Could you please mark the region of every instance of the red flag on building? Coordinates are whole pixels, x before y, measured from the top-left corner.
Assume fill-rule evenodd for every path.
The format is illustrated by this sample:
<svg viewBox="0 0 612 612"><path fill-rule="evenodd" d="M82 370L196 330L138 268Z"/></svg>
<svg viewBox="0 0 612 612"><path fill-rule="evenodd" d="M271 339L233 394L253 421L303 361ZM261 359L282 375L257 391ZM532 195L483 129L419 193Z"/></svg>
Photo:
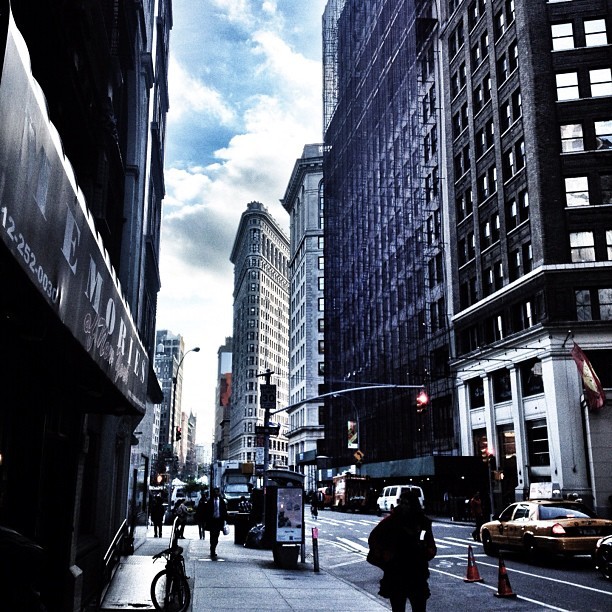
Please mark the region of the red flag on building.
<svg viewBox="0 0 612 612"><path fill-rule="evenodd" d="M606 400L605 393L601 384L600 380L594 370L588 358L581 348L575 342L571 351L571 355L576 364L583 383L587 404L590 410L599 411L604 405Z"/></svg>

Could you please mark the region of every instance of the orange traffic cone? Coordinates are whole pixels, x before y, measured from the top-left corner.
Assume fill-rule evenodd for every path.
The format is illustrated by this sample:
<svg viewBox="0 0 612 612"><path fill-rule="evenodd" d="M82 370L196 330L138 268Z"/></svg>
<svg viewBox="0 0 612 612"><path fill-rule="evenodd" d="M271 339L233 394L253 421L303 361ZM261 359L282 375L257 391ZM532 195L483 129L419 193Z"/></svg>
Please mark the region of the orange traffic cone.
<svg viewBox="0 0 612 612"><path fill-rule="evenodd" d="M464 582L484 582L484 579L481 578L475 561L473 550L471 544L468 547L468 559L467 574L465 579L464 577Z"/></svg>
<svg viewBox="0 0 612 612"><path fill-rule="evenodd" d="M494 596L501 598L513 598L518 596L512 591L506 569L502 556L500 554L499 561L499 570L498 591Z"/></svg>

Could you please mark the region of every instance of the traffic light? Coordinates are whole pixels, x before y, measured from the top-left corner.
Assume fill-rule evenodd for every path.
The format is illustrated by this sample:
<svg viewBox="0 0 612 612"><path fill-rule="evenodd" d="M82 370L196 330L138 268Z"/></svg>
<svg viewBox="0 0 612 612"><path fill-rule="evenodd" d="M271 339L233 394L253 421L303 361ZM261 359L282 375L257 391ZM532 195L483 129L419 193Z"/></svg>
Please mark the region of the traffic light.
<svg viewBox="0 0 612 612"><path fill-rule="evenodd" d="M182 437L182 432L181 428L177 426L176 429L176 434L175 439L176 441L180 441Z"/></svg>
<svg viewBox="0 0 612 612"><path fill-rule="evenodd" d="M417 412L420 413L424 411L427 407L429 403L429 397L425 389L421 389L417 396L416 401Z"/></svg>

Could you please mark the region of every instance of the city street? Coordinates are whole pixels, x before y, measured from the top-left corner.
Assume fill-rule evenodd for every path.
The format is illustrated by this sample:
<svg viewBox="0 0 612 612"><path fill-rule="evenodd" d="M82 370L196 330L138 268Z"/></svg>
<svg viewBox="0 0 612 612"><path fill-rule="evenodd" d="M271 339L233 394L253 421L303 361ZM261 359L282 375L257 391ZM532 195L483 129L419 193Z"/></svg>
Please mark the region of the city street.
<svg viewBox="0 0 612 612"><path fill-rule="evenodd" d="M518 598L496 598L499 576L499 565L497 559L484 554L480 543L474 542L471 537L472 526L468 524L434 521L433 529L438 548L438 556L430 563L432 596L428 605L429 611L456 610L521 610L606 611L612 609L612 582L606 582L594 568L589 557L548 559L531 565L520 553L504 552L504 560L511 588ZM320 564L322 569L371 593L377 593L382 572L366 562L368 534L380 518L373 515L342 514L326 510L319 513L317 521L308 516L306 522L307 538L310 538L312 525L318 527ZM484 582L466 583L468 545L473 547L477 569ZM312 547L309 540L306 550L311 551Z"/></svg>

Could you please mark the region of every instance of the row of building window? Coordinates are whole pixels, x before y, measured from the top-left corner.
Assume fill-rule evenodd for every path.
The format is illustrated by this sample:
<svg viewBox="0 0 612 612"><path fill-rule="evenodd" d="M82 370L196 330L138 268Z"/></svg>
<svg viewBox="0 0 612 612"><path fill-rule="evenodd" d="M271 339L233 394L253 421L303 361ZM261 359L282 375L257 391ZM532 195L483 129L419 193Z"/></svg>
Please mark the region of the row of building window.
<svg viewBox="0 0 612 612"><path fill-rule="evenodd" d="M606 22L602 17L597 19L589 19L579 20L575 23L571 21L562 22L551 25L552 47L554 51L567 50L582 47L588 47L604 45L608 45L608 40Z"/></svg>
<svg viewBox="0 0 612 612"><path fill-rule="evenodd" d="M565 101L583 98L608 96L612 95L612 69L608 67L585 70L566 72L560 72L555 75L557 96L557 101Z"/></svg>
<svg viewBox="0 0 612 612"><path fill-rule="evenodd" d="M612 118L599 121L580 123L564 124L560 126L562 153L568 153L589 150L595 150L612 149Z"/></svg>

